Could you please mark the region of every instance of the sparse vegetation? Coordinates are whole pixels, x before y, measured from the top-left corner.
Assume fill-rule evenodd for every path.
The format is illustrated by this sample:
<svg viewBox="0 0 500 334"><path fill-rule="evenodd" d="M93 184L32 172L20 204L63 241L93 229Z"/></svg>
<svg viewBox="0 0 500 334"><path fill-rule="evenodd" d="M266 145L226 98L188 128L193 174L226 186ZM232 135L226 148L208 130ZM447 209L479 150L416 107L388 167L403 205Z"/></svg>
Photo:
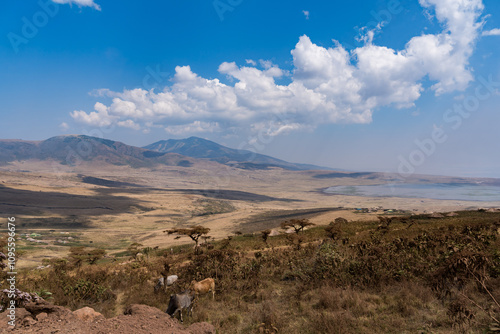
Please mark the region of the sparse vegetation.
<svg viewBox="0 0 500 334"><path fill-rule="evenodd" d="M165 310L169 294L185 290L191 281L211 277L216 280L215 302L211 297L201 296L196 306L194 317L185 319L187 323L209 321L222 333L367 333L461 333L485 333L499 327L496 319L500 319L500 241L498 237L500 214L465 211L455 216L436 219L425 215L411 217L412 225L408 224L409 218L364 222L337 220L328 227L312 227L300 233L290 233L267 237L268 242L272 240L273 248L263 247L261 235L234 235L229 243L213 242L214 248L197 250L183 246L174 247L172 252L152 248L147 259L122 262L101 258L91 265L85 260L79 265L73 260L53 260L49 269L25 272L20 276L19 287L25 291L50 291L56 304L77 308L88 305L108 316L116 315L129 303L142 303ZM177 285L154 294L154 282L164 270L167 262L169 274L179 275ZM290 243L291 238L301 238L299 243Z"/></svg>

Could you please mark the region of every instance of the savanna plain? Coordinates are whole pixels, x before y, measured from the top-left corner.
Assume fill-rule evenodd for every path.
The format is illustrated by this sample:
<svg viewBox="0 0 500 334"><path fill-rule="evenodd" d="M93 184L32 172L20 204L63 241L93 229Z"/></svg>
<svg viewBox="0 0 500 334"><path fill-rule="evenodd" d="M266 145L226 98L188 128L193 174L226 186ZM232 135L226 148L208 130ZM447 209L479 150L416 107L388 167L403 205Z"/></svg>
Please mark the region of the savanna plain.
<svg viewBox="0 0 500 334"><path fill-rule="evenodd" d="M214 162L202 161L188 167L161 165L137 168L106 164L98 161L84 162L56 174L51 161L15 161L0 167L0 211L3 217L16 217L17 288L29 295L16 301L20 310L26 307L29 311L14 330L2 323L1 332L70 332L77 322L47 308L43 311L25 305L26 299L42 298L47 302L73 311L88 307L103 315L90 321L77 321L80 333L114 333L128 330L135 333L160 333L166 330L155 323L161 320L179 332L266 333L482 333L500 332L500 213L498 203L417 198L363 197L327 194L323 190L331 186L380 184L394 181L391 176L379 173L356 173L307 170L301 171L272 167L261 169L224 167ZM196 297L192 316L184 316L184 324L163 314L171 295L186 290L192 281L206 278L215 279L215 299L210 293ZM132 317L131 306L145 306L142 326L123 327L124 312ZM406 181L423 183L466 182L462 179L417 175ZM159 277L179 276L173 285L155 288ZM204 227L195 243L185 232L196 227ZM6 230L1 243L6 254ZM192 327L208 322L209 328ZM2 273L3 287L7 277L5 269Z"/></svg>

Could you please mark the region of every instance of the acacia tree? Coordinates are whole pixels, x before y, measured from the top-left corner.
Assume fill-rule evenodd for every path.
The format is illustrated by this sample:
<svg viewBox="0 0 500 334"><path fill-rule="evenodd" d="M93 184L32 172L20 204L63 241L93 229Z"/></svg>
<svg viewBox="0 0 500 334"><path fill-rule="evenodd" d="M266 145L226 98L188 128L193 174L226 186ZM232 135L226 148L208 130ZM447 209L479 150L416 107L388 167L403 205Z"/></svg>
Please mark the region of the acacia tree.
<svg viewBox="0 0 500 334"><path fill-rule="evenodd" d="M176 228L163 231L164 232L168 233L169 235L173 234L177 234L178 236L182 236L182 235L190 237L195 243L195 248L197 249L199 244L199 240L201 236L208 234L210 230L210 228L199 226L192 226L188 228Z"/></svg>
<svg viewBox="0 0 500 334"><path fill-rule="evenodd" d="M99 259L103 258L106 253L105 250L96 248L97 249L88 249L82 246L77 247L71 247L69 257L70 261L75 267L79 267L85 262L91 264L95 264Z"/></svg>
<svg viewBox="0 0 500 334"><path fill-rule="evenodd" d="M288 230L289 228L293 228L296 234L303 231L305 227L312 226L316 224L310 222L309 219L290 219L292 220L285 221L280 224L280 227L284 230Z"/></svg>
<svg viewBox="0 0 500 334"><path fill-rule="evenodd" d="M261 236L264 242L267 244L267 242L268 238L272 231L270 229L266 229L266 230L261 231Z"/></svg>

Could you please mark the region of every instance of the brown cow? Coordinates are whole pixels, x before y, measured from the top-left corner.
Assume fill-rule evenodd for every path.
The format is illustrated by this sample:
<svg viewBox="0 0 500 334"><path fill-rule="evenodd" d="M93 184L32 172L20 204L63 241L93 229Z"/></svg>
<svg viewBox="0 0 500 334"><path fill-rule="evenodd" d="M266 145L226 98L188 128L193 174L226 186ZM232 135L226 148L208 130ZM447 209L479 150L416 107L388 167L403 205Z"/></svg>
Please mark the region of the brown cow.
<svg viewBox="0 0 500 334"><path fill-rule="evenodd" d="M190 290L194 291L196 295L200 294L204 294L209 292L212 291L213 299L215 298L215 283L214 279L210 278L207 278L197 283L194 279L191 283L189 287Z"/></svg>

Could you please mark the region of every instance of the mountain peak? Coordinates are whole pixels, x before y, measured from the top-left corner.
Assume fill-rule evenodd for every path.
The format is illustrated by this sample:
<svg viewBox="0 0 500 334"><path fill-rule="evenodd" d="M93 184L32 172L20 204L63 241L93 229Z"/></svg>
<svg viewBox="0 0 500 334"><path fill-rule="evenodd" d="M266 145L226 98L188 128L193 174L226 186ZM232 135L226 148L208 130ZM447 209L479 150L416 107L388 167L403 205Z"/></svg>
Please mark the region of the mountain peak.
<svg viewBox="0 0 500 334"><path fill-rule="evenodd" d="M227 147L207 139L192 136L184 139L174 139L162 140L143 147L149 150L160 152L176 153L194 158L210 160L236 167L248 169L267 169L271 167L278 167L293 170L330 169L311 165L290 163L279 159L245 150L240 150Z"/></svg>

